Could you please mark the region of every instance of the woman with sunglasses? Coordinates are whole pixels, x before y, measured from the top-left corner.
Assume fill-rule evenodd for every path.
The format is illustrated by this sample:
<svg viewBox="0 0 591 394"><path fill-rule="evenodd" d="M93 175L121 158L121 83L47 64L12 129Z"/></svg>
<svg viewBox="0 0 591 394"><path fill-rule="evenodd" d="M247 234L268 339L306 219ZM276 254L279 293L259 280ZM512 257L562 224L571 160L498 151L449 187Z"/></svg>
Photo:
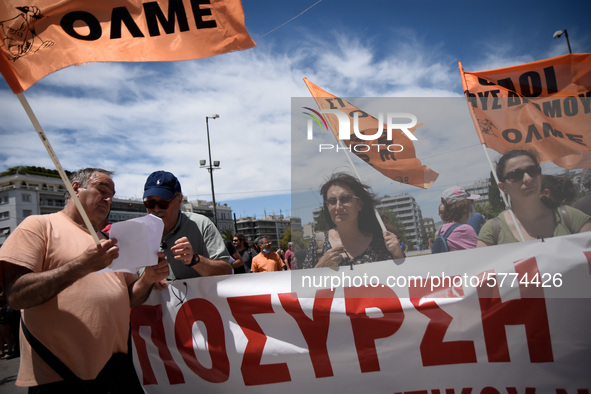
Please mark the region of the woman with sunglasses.
<svg viewBox="0 0 591 394"><path fill-rule="evenodd" d="M485 223L478 236L478 247L509 243L519 242L522 234L525 241L556 236L565 235L587 231L591 231L591 222L589 216L571 207L565 207L567 217L566 218L555 208L551 208L544 204L540 197L542 177L541 168L535 155L529 151L519 150L514 150L504 154L498 161L496 171L499 182L497 187L510 197L510 209L504 211L496 218Z"/></svg>
<svg viewBox="0 0 591 394"><path fill-rule="evenodd" d="M353 176L343 173L336 173L322 186L320 192L324 199L323 213L330 230L325 232L325 238L319 255L315 238L311 240L309 249L303 264L303 268L337 267L339 265L347 265L403 258L403 254L398 237L390 231L382 231L375 212L375 200L373 196L368 190L368 186L361 183Z"/></svg>

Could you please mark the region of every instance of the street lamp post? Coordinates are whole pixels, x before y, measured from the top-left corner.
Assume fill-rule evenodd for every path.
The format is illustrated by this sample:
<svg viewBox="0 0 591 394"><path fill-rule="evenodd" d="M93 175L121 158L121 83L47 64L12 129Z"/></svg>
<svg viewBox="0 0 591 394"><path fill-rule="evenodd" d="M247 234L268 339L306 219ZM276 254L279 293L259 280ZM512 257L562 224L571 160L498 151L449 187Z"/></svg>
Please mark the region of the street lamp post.
<svg viewBox="0 0 591 394"><path fill-rule="evenodd" d="M566 39L570 55L572 52L569 39L568 36L567 30L565 29L563 30L559 30L554 33L553 38L558 38L562 36L562 34L564 34Z"/></svg>
<svg viewBox="0 0 591 394"><path fill-rule="evenodd" d="M218 114L214 114L210 116L206 116L206 122L207 138L209 158L209 163L207 167L202 159L200 163L202 168L207 168L209 172L210 176L211 188L212 194L213 210L213 214L214 224L217 228L217 214L215 197L213 175L213 169L219 169L219 160L214 163L212 161L211 152L209 131L209 127L208 122L209 118L214 119L220 118ZM211 165L215 164L215 168Z"/></svg>

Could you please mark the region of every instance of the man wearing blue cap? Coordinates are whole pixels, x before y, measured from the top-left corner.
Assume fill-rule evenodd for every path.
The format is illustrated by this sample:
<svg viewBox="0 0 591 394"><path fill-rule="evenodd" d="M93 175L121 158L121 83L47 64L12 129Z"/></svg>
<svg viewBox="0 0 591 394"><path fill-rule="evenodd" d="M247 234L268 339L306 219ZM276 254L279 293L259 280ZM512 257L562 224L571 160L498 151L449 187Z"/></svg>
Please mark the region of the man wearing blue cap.
<svg viewBox="0 0 591 394"><path fill-rule="evenodd" d="M161 218L164 223L164 228L161 246L170 266L169 279L178 279L217 275L231 274L232 272L229 262L229 255L219 232L213 223L205 216L190 212L181 212L181 206L183 197L179 181L172 173L164 171L156 171L149 176L145 184L143 198L147 212Z"/></svg>

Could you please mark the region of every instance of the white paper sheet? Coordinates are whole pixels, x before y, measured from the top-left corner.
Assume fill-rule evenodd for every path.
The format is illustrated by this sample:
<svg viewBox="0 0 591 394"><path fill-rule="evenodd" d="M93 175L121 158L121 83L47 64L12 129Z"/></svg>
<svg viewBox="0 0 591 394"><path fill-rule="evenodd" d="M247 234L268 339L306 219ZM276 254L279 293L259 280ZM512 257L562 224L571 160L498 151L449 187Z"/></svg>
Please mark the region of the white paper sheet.
<svg viewBox="0 0 591 394"><path fill-rule="evenodd" d="M159 250L164 224L162 219L150 214L145 216L121 222L113 223L108 237L117 239L117 245L119 248L119 257L113 261L111 265L100 272L112 272L121 271L133 273L146 266L156 265L158 261L157 254Z"/></svg>

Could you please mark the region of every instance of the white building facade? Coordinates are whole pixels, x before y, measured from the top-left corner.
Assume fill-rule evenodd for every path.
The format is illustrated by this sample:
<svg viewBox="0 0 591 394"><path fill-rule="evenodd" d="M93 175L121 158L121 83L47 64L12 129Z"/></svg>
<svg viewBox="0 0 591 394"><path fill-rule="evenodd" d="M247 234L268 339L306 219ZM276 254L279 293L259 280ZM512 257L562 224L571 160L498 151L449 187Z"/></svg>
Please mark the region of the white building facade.
<svg viewBox="0 0 591 394"><path fill-rule="evenodd" d="M384 196L376 206L379 209L387 209L395 213L398 219L404 226L407 240L413 243L415 249L426 241L426 237L421 210L414 197L406 193L393 196Z"/></svg>
<svg viewBox="0 0 591 394"><path fill-rule="evenodd" d="M32 175L23 171L15 174L0 176L0 247L9 235L27 216L54 213L62 210L68 200L67 191L60 177L48 175ZM143 201L139 199L124 199L114 198L111 207L109 222L113 223L140 217L147 214ZM218 230L223 231L228 229L234 231L234 224L231 207L225 204L216 206L216 211L218 219ZM213 219L213 208L211 203L201 202L185 202L182 206L182 211L196 212Z"/></svg>

